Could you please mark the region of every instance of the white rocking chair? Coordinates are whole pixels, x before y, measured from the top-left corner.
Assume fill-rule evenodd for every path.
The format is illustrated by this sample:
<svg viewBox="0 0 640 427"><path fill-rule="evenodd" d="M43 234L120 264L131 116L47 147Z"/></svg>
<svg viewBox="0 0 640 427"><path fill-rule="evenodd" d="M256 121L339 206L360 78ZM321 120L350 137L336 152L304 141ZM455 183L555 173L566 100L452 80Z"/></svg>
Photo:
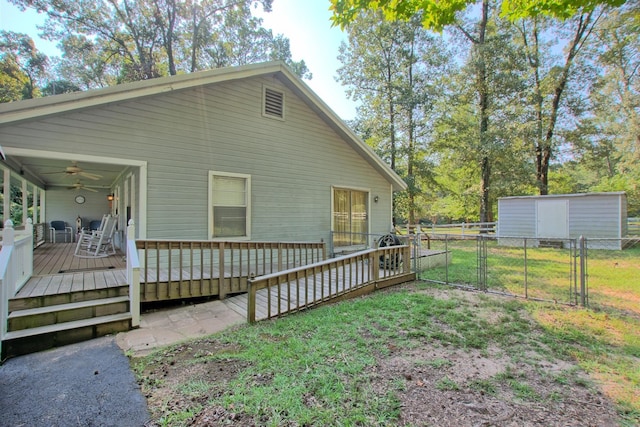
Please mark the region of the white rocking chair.
<svg viewBox="0 0 640 427"><path fill-rule="evenodd" d="M115 254L115 247L113 242L113 238L117 222L117 216L112 216L108 215L104 219L101 230L94 231L88 230L82 230L78 240L74 256L82 258L95 258L106 257Z"/></svg>

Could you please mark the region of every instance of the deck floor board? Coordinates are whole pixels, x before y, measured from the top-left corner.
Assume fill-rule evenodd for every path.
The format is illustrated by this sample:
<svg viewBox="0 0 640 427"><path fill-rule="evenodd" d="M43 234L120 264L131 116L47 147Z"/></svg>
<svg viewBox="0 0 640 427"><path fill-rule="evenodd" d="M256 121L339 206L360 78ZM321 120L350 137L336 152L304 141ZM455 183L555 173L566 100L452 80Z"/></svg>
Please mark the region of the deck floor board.
<svg viewBox="0 0 640 427"><path fill-rule="evenodd" d="M76 291L88 291L126 285L126 261L122 254L118 254L107 257L93 259L74 257L76 243L45 243L34 250L33 257L33 275L19 291L15 298L33 297L58 294Z"/></svg>

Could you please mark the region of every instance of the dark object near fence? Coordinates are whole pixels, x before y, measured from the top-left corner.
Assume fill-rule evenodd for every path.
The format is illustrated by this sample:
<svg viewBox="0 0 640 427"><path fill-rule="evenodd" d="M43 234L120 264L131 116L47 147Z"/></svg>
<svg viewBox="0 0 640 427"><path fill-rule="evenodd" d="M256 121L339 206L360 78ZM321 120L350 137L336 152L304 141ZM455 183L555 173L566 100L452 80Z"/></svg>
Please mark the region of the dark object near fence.
<svg viewBox="0 0 640 427"><path fill-rule="evenodd" d="M392 270L398 268L402 261L401 255L398 252L393 254L386 254L380 255L379 262L380 268ZM399 239L396 235L388 234L383 236L379 239L377 243L379 248L381 247L398 246L402 244Z"/></svg>

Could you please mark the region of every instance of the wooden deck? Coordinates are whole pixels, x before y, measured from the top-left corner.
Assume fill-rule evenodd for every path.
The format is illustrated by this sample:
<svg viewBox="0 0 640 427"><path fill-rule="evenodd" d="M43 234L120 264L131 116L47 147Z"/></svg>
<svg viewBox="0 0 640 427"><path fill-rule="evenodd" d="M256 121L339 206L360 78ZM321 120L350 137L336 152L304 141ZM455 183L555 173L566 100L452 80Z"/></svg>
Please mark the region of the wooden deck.
<svg viewBox="0 0 640 427"><path fill-rule="evenodd" d="M14 299L51 296L80 292L97 294L103 290L118 291L111 296L128 294L126 278L126 261L121 253L104 258L90 259L74 257L75 243L47 243L34 250L34 275L23 287ZM269 318L279 313L295 311L326 302L337 297L351 293L370 281L370 271L367 259L359 259L350 264L341 264L338 269L327 271L321 269L306 277L290 277L276 288L258 290L256 297L256 320ZM248 294L237 294L224 299L224 303L238 313L246 317L248 309ZM200 287L205 275L198 269L182 269L179 276L173 279L182 282L193 282L193 286ZM157 300L147 294L143 279L141 294L143 302ZM390 279L388 270L380 269L376 276L384 281ZM160 273L167 281L176 273L170 275L166 271ZM219 280L209 276L216 271L211 271L206 279ZM247 281L246 272L245 277L241 276L235 279ZM203 296L196 291L192 296ZM151 275L152 269L146 274Z"/></svg>
<svg viewBox="0 0 640 427"><path fill-rule="evenodd" d="M76 243L46 243L35 249L33 254L34 260L34 276L80 272L92 270L111 269L126 269L126 261L124 257L121 253L103 258L81 258L73 256L76 247Z"/></svg>
<svg viewBox="0 0 640 427"><path fill-rule="evenodd" d="M91 291L108 288L126 286L126 260L120 252L108 257L91 259L74 257L76 243L45 243L34 250L33 255L34 272L32 276L14 298L23 298L57 294L80 291Z"/></svg>

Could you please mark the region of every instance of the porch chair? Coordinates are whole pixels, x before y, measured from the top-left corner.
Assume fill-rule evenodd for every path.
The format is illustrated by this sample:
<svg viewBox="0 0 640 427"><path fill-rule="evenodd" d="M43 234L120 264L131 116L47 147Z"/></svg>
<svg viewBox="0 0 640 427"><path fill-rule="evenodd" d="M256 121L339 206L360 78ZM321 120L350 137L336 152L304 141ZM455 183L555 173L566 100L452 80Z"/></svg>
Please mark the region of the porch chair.
<svg viewBox="0 0 640 427"><path fill-rule="evenodd" d="M90 221L88 230L95 234L95 232L100 232L103 230L105 223L106 219L109 215L108 214L104 214L101 220L94 220Z"/></svg>
<svg viewBox="0 0 640 427"><path fill-rule="evenodd" d="M74 256L82 258L97 258L104 257L115 254L115 248L113 240L117 223L117 216L108 215L104 218L103 229L98 231L84 230L83 229L78 239Z"/></svg>
<svg viewBox="0 0 640 427"><path fill-rule="evenodd" d="M72 227L68 226L65 221L60 221L56 220L50 222L50 241L56 244L56 235L60 234L64 235L65 241L67 243L67 236L69 237L69 241L73 242L73 231Z"/></svg>

